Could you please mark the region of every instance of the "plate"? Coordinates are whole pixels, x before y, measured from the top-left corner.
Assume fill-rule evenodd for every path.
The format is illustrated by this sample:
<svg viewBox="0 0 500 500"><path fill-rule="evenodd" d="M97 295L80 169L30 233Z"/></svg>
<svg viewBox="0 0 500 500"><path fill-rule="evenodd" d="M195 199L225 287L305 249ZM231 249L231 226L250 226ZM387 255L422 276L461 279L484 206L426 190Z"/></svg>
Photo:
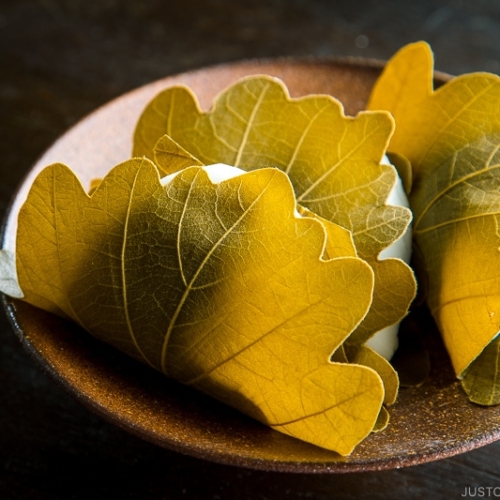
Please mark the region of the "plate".
<svg viewBox="0 0 500 500"><path fill-rule="evenodd" d="M469 403L455 378L447 355L429 318L422 311L415 318L422 332L433 344L432 359L434 368L428 380L419 387L401 389L397 402L391 409L391 421L387 430L371 434L348 458L306 443L275 431L204 395L170 380L95 339L74 325L20 301L4 297L3 303L21 342L48 372L82 403L109 421L155 444L189 455L226 464L264 470L310 473L335 473L390 469L437 460L482 446L500 438L500 407L483 408ZM332 94L343 102L347 114L353 115L364 108L368 94L382 67L380 62L356 59L302 60L281 59L269 61L248 61L212 67L168 77L135 90L105 105L83 120L56 141L34 166L16 193L4 227L4 247L13 249L16 230L16 216L34 178L44 167L53 162L62 162L70 166L87 187L91 179L104 176L108 170L130 156L134 126L145 104L161 90L171 85L184 84L192 88L199 98L202 108L207 109L215 95L240 77L255 74L266 74L282 78L293 97L314 93ZM446 75L436 74L437 83L445 81Z"/></svg>

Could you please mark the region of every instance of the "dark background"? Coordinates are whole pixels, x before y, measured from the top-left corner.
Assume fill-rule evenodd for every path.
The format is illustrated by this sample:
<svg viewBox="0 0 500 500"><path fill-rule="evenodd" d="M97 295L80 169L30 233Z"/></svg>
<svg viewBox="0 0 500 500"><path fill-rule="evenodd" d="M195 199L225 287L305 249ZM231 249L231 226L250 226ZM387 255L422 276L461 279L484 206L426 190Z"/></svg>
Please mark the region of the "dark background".
<svg viewBox="0 0 500 500"><path fill-rule="evenodd" d="M480 70L500 72L500 1L392 1L262 0L252 1L202 0L164 1L86 0L0 0L0 209L2 218L17 185L35 160L65 130L100 105L129 90L164 76L203 66L245 58L350 55L387 59L405 43L425 38L436 52L436 69L454 74ZM67 396L26 354L13 333L5 314L0 315L0 499L59 498L63 499L130 498L149 499L194 498L210 499L461 498L467 487L500 487L500 442L472 452L441 461L399 470L328 476L280 474L234 468L183 456L141 441L97 417Z"/></svg>

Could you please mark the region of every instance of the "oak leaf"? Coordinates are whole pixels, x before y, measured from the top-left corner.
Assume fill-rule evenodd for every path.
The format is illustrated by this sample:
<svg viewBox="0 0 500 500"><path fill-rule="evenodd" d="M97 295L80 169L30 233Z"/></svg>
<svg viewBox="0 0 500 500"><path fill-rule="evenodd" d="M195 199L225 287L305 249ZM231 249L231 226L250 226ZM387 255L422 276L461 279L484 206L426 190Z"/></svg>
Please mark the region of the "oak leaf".
<svg viewBox="0 0 500 500"><path fill-rule="evenodd" d="M500 184L500 77L485 73L472 73L455 78L433 91L433 58L429 46L422 41L403 48L390 61L375 86L369 104L369 109L382 109L390 111L396 119L396 130L389 148L409 159L412 166L413 185L410 201L414 216L414 237L421 260L418 267L424 269L420 281L427 284L427 302L442 334L458 377L464 380L462 385L473 401L483 404L499 404L500 400L497 380L498 352L495 346L488 347L500 332L500 240L499 229L500 199L498 195Z"/></svg>
<svg viewBox="0 0 500 500"><path fill-rule="evenodd" d="M15 255L9 250L3 248L0 252L0 291L12 297L19 298L23 298L23 292L19 287L15 262Z"/></svg>
<svg viewBox="0 0 500 500"><path fill-rule="evenodd" d="M97 186L90 197L69 168L57 163L40 172L19 215L17 258L19 282L28 302L73 319L95 336L176 379L201 390L284 433L346 455L375 427L384 397L383 383L375 371L362 365L331 362L330 358L369 311L373 289L373 270L362 260L349 254L349 244L344 233L339 245L326 243L327 231L318 219L295 214L295 197L287 176L276 169L261 169L213 185L203 167L186 168L163 186L156 166L147 159L132 159L114 168Z"/></svg>
<svg viewBox="0 0 500 500"><path fill-rule="evenodd" d="M351 342L361 345L375 333L400 321L406 314L416 289L413 273L405 263L398 259L379 260L380 253L402 237L410 225L411 213L406 207L387 205L387 199L395 184L397 175L394 167L380 164L394 127L392 117L387 112L364 112L353 118L344 116L342 105L333 97L316 95L293 100L281 80L267 76L256 76L242 79L217 96L209 112L202 112L194 94L186 87L174 87L161 92L147 105L135 128L133 156L145 156L156 162L165 175L173 172L171 160L180 157L199 164L225 163L249 171L266 167L277 167L289 176L300 205L352 232L357 253L372 265L376 276L373 306L366 318L350 338Z"/></svg>

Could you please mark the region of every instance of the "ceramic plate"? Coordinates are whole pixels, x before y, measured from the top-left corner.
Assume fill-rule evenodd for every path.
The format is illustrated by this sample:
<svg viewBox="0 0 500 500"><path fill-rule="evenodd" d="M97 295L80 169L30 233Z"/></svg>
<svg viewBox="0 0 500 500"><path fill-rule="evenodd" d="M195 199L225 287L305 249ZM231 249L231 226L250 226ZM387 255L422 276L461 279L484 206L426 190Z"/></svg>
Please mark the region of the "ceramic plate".
<svg viewBox="0 0 500 500"><path fill-rule="evenodd" d="M101 343L73 325L20 301L4 299L4 304L17 334L28 351L75 397L103 417L136 435L164 447L197 457L237 466L278 471L333 473L389 469L430 461L467 451L497 440L500 436L500 407L484 408L470 404L455 379L447 356L439 341L434 338L433 370L428 380L418 388L402 388L397 402L391 409L391 423L385 431L370 436L347 458L283 435L201 394L170 380ZM34 166L16 194L4 229L4 245L12 249L16 230L16 215L35 176L49 163L62 162L70 166L87 186L92 178L104 176L108 170L130 156L133 128L144 106L158 91L175 84L189 85L199 97L202 108L208 109L214 96L238 78L253 74L269 74L283 79L294 97L314 93L329 93L342 101L347 114L353 115L364 108L369 91L381 69L380 63L363 60L287 60L245 62L207 68L166 78L133 91L100 108L63 135ZM423 318L417 318L422 329L431 336L432 323ZM437 75L437 80L444 80L444 75Z"/></svg>

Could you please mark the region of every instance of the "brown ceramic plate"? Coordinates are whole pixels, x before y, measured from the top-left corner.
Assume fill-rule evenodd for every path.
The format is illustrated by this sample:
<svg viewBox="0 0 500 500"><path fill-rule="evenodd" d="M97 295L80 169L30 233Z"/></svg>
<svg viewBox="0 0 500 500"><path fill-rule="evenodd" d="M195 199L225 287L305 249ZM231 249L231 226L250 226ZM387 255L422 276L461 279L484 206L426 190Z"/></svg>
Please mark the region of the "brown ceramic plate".
<svg viewBox="0 0 500 500"><path fill-rule="evenodd" d="M426 383L417 388L402 389L397 402L391 409L391 423L385 431L370 436L347 458L283 435L221 404L170 380L101 343L73 325L22 302L4 299L5 307L19 337L26 348L68 391L101 416L148 441L190 455L222 463L253 468L280 471L333 473L389 469L430 461L467 451L497 440L500 436L500 408L482 408L469 403L455 380L446 354L438 340L433 355L435 368ZM15 218L35 175L51 162L63 162L73 168L86 186L92 178L102 176L112 167L130 156L133 127L143 107L157 92L172 84L187 84L197 93L204 108L208 108L214 95L242 76L260 73L273 75L282 78L294 96L318 92L334 95L344 103L346 113L352 115L363 109L370 89L381 68L381 63L356 60L334 60L312 61L279 60L238 63L209 68L166 78L120 97L93 113L60 138L35 165L15 197L5 229L4 239L7 246L12 247L16 227ZM419 317L420 329L431 330L432 324ZM437 81L445 79L444 75L437 75Z"/></svg>

